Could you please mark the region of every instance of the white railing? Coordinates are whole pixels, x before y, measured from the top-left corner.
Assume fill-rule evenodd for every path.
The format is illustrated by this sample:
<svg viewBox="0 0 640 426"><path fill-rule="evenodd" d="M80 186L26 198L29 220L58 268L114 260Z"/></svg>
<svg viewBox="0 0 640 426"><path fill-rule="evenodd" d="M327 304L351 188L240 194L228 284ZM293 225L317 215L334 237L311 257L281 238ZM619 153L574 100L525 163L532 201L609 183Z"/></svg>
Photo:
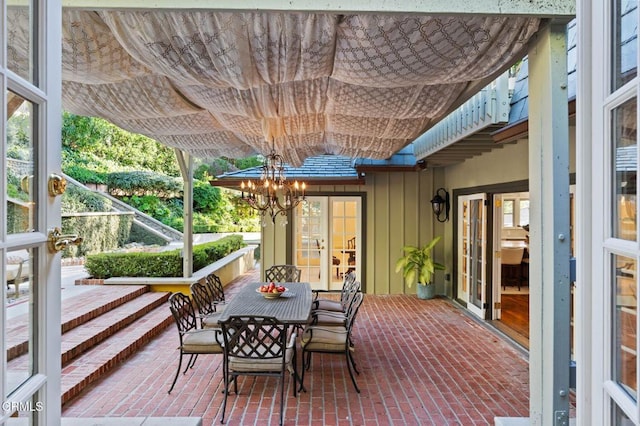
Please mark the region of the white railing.
<svg viewBox="0 0 640 426"><path fill-rule="evenodd" d="M510 105L510 96L508 72L499 77L446 117L420 136L413 142L415 159L422 159L491 125L508 122Z"/></svg>

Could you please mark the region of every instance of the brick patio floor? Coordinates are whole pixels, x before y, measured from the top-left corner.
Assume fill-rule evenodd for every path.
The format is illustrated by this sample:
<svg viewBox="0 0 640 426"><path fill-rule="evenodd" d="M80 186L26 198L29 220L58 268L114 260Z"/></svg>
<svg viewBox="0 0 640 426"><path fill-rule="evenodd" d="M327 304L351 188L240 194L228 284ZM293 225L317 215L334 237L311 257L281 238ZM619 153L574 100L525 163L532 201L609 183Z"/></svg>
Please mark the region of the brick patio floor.
<svg viewBox="0 0 640 426"><path fill-rule="evenodd" d="M291 395L292 381L286 380L285 425L492 425L496 416L516 417L529 415L529 391L528 362L526 356L493 330L479 323L447 299L419 300L415 296L397 295L380 296L366 295L354 327L356 347L355 357L361 374L356 377L362 393L355 393L343 356L314 354L311 369L305 376L306 391L295 398ZM219 424L222 399L221 355L200 356L193 369L180 376L172 393L167 394L177 367L177 330L172 326L103 379L63 407L63 417L203 417L203 425ZM277 378L248 378L239 379L239 395L229 394L226 425L256 425L277 424L279 420L279 396ZM256 270L237 279L225 289L229 300L243 283L259 279Z"/></svg>

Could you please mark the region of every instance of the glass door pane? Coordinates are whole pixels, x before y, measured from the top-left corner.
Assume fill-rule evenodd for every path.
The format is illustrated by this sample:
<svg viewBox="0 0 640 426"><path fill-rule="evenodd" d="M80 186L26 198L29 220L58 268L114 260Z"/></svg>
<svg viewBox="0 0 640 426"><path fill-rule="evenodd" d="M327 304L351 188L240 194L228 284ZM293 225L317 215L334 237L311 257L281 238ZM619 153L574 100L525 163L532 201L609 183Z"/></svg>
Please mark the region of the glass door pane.
<svg viewBox="0 0 640 426"><path fill-rule="evenodd" d="M615 336L615 345L613 349L613 369L612 376L621 387L635 400L637 399L637 316L637 296L636 273L636 259L618 255L613 255L614 274L613 279L614 286L613 303L614 307L613 328L613 336Z"/></svg>
<svg viewBox="0 0 640 426"><path fill-rule="evenodd" d="M484 291L484 247L484 217L483 200L470 200L469 226L470 228L469 233L471 237L470 242L470 270L469 279L471 284L470 288L471 292L470 296L470 301L474 306L483 311Z"/></svg>
<svg viewBox="0 0 640 426"><path fill-rule="evenodd" d="M37 317L34 308L37 298L33 265L35 265L35 249L7 251L5 269L7 288L6 304L7 318L6 336L7 350L7 391L5 397L13 393L16 389L33 375L37 373L33 350L36 336Z"/></svg>
<svg viewBox="0 0 640 426"><path fill-rule="evenodd" d="M637 237L636 203L637 191L636 185L638 148L637 143L637 111L636 98L628 101L613 111L612 124L614 130L613 139L615 143L612 159L612 168L615 172L612 181L614 185L613 192L614 199L612 205L614 209L613 214L613 222L612 237L621 239L635 241Z"/></svg>
<svg viewBox="0 0 640 426"><path fill-rule="evenodd" d="M459 224L458 277L458 298L467 303L467 309L484 319L486 294L485 239L486 235L486 217L484 204L485 194L480 194L458 197Z"/></svg>
<svg viewBox="0 0 640 426"><path fill-rule="evenodd" d="M358 217L359 213L358 202L357 200L340 197L330 197L332 215L331 220L331 235L332 239L331 250L331 258L332 266L336 268L331 274L330 289L340 289L342 286L344 274L354 271L358 273L359 264L358 259L360 259L358 252L360 246L359 241L359 222Z"/></svg>
<svg viewBox="0 0 640 426"><path fill-rule="evenodd" d="M37 170L34 166L36 152L33 135L36 127L35 120L35 109L34 105L13 92L7 91L8 100L7 135L7 157L5 161L6 172L7 220L7 234L13 234L29 232L33 232L37 227L35 214L36 202L34 183L38 181Z"/></svg>
<svg viewBox="0 0 640 426"><path fill-rule="evenodd" d="M322 264L326 264L328 240L327 229L327 197L307 197L306 202L298 204L295 211L295 225L294 262L297 267L301 269L301 281L310 283L313 289L327 289L325 274Z"/></svg>

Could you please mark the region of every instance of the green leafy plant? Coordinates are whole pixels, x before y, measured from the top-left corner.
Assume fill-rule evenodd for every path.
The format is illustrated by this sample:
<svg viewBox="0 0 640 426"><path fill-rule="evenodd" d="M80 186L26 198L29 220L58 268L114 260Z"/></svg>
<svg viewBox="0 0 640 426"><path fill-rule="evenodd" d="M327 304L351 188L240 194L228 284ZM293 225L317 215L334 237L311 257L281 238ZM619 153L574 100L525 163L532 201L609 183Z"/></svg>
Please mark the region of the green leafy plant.
<svg viewBox="0 0 640 426"><path fill-rule="evenodd" d="M436 237L424 247L408 246L403 247L404 256L397 260L395 269L396 273L401 271L406 283L410 288L415 279L421 284L427 285L431 284L433 275L436 270L445 270L445 265L434 261L432 255L432 250L442 237Z"/></svg>
<svg viewBox="0 0 640 426"><path fill-rule="evenodd" d="M135 277L183 277L183 264L182 253L180 249L153 253L144 252L136 253L104 253L90 254L86 256L85 268L93 278L105 278L126 276ZM194 246L192 259L194 272L210 264L241 248L246 246L241 235L229 235L218 240Z"/></svg>

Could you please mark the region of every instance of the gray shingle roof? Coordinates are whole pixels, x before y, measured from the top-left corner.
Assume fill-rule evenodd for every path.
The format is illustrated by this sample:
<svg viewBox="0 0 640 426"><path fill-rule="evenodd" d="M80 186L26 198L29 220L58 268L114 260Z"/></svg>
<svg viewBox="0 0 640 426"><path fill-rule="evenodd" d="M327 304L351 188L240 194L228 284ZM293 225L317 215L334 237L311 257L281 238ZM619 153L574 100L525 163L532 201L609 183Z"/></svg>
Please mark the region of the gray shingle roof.
<svg viewBox="0 0 640 426"><path fill-rule="evenodd" d="M415 166L416 162L416 158L413 153L413 145L408 145L400 150L390 158L383 160L378 160L359 158L355 160L356 167L365 166L404 166L411 167Z"/></svg>
<svg viewBox="0 0 640 426"><path fill-rule="evenodd" d="M307 158L301 167L295 167L285 164L285 173L288 180L294 180L303 178L310 181L316 179L320 180L333 179L356 179L359 177L354 165L354 160L348 157L332 155L321 155ZM261 166L251 168L238 171L230 172L217 176L219 180L242 179L259 179L261 175Z"/></svg>
<svg viewBox="0 0 640 426"><path fill-rule="evenodd" d="M524 57L521 67L516 77L516 82L511 102L511 107L509 116L508 125L528 119L528 94L529 90L528 83L528 57ZM577 51L576 47L577 35L576 21L574 18L567 26L567 68L568 72L567 76L568 84L568 100L575 99L576 93L576 79Z"/></svg>

